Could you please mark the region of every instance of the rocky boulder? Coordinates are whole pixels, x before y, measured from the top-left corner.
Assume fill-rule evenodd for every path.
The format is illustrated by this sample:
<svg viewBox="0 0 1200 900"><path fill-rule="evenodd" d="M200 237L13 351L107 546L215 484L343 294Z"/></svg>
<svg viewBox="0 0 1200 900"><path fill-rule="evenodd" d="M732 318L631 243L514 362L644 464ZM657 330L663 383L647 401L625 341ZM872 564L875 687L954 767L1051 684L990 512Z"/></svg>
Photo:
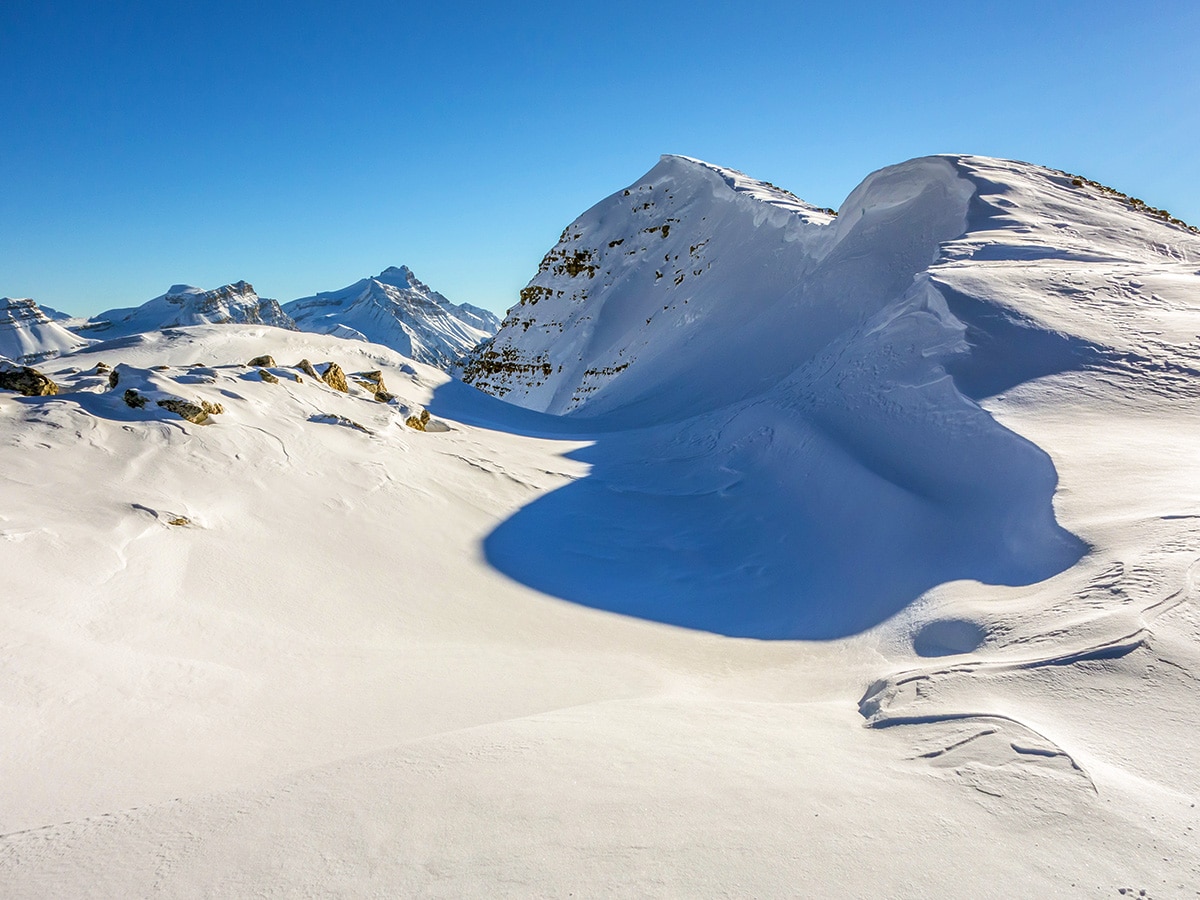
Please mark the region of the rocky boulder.
<svg viewBox="0 0 1200 900"><path fill-rule="evenodd" d="M54 395L58 393L58 385L45 375L37 370L26 366L17 366L7 363L0 363L0 389L16 391L25 396L41 396Z"/></svg>

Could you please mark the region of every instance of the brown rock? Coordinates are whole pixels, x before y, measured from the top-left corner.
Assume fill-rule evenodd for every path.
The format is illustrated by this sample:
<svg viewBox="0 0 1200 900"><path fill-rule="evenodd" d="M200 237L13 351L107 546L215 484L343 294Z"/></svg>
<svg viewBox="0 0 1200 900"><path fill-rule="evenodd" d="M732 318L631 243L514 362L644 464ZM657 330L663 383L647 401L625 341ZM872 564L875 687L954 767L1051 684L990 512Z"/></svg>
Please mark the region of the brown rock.
<svg viewBox="0 0 1200 900"><path fill-rule="evenodd" d="M323 381L331 387L338 391L348 393L349 389L345 374L339 365L331 361L320 376Z"/></svg>
<svg viewBox="0 0 1200 900"><path fill-rule="evenodd" d="M119 381L119 376L118 369L115 368L109 373L108 384L110 390L116 387Z"/></svg>
<svg viewBox="0 0 1200 900"><path fill-rule="evenodd" d="M58 394L58 385L42 373L30 367L4 365L0 370L0 389L16 391L25 396L45 396Z"/></svg>
<svg viewBox="0 0 1200 900"><path fill-rule="evenodd" d="M298 363L296 367L309 376L314 379L320 379L320 377L317 373L309 360L305 358Z"/></svg>
<svg viewBox="0 0 1200 900"><path fill-rule="evenodd" d="M262 381L273 384L277 384L280 380L266 369L259 369L258 374Z"/></svg>
<svg viewBox="0 0 1200 900"><path fill-rule="evenodd" d="M145 407L147 401L146 398L133 388L125 390L123 397L125 403L132 408L141 409Z"/></svg>
<svg viewBox="0 0 1200 900"><path fill-rule="evenodd" d="M268 355L263 355L254 358L247 363L247 367L270 367L272 368L276 366L276 362L272 356Z"/></svg>
<svg viewBox="0 0 1200 900"><path fill-rule="evenodd" d="M420 431L426 431L426 427L430 419L430 414L427 410L423 410L418 414L411 415L407 418L405 424L412 429Z"/></svg>
<svg viewBox="0 0 1200 900"><path fill-rule="evenodd" d="M207 423L209 416L219 414L224 412L222 405L203 401L198 405L194 403L174 398L169 398L157 401L157 405L177 414L186 420L196 424L203 424Z"/></svg>

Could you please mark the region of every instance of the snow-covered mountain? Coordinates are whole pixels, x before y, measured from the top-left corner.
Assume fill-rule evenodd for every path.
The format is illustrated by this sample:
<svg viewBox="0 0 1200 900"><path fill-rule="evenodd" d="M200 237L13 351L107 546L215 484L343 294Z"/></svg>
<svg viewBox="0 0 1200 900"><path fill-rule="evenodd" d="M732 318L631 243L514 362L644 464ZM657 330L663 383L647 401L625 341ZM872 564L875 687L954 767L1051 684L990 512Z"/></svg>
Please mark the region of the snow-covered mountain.
<svg viewBox="0 0 1200 900"><path fill-rule="evenodd" d="M1189 896L1195 893L1200 676L1200 237L1170 216L1087 180L1019 163L953 155L912 161L871 174L834 215L732 171L674 156L569 227L494 342L469 361L466 374L501 400L375 342L247 324L177 326L90 345L40 364L45 378L6 364L0 398L0 880L6 896L537 895L791 896L804 889L828 897Z"/></svg>
<svg viewBox="0 0 1200 900"><path fill-rule="evenodd" d="M284 313L276 300L258 297L250 283L239 281L209 291L189 285L174 285L165 293L137 307L112 309L91 318L80 330L89 336L104 339L158 330L202 324L263 324L290 329L295 329L295 323Z"/></svg>
<svg viewBox="0 0 1200 900"><path fill-rule="evenodd" d="M62 353L82 347L88 343L55 321L30 298L16 299L0 297L0 356L17 362L31 364Z"/></svg>
<svg viewBox="0 0 1200 900"><path fill-rule="evenodd" d="M444 368L452 364L481 341L495 333L501 320L489 311L466 304L456 305L417 279L407 266L387 268L377 276L364 278L345 288L291 301L282 307L301 330L369 341L388 346L413 359Z"/></svg>
<svg viewBox="0 0 1200 900"><path fill-rule="evenodd" d="M1157 273L1165 266L1189 277L1200 239L1182 223L1092 182L1035 166L962 155L916 159L873 174L848 197L837 217L739 173L685 157L666 156L647 175L593 207L568 226L493 338L465 365L464 380L530 409L595 417L620 409L626 421L644 408L649 420L708 409L757 394L842 344L858 344L924 316L941 322L917 353L934 354L962 372L962 385L986 379L987 348L971 350L961 331L980 327L972 318L1073 335L1125 352L1150 351L1092 308L1105 296L1119 296L1119 286L1088 277L1089 304L1081 299L1074 280L1103 266ZM1021 288L1010 277L1019 270Z"/></svg>

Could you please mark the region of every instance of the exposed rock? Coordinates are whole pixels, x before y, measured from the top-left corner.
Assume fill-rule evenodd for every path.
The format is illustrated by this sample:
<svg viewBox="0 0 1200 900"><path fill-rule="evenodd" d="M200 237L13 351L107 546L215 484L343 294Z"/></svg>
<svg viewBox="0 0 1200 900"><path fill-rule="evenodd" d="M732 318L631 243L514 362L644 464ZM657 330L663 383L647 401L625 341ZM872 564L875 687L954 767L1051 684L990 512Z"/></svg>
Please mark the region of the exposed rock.
<svg viewBox="0 0 1200 900"><path fill-rule="evenodd" d="M210 415L216 415L224 412L222 405L203 401L198 405L194 403L176 398L169 398L157 401L157 405L177 414L186 420L198 424L205 424Z"/></svg>
<svg viewBox="0 0 1200 900"><path fill-rule="evenodd" d="M49 378L35 369L25 366L14 366L5 363L0 365L0 389L16 391L25 396L43 396L58 394L58 386Z"/></svg>
<svg viewBox="0 0 1200 900"><path fill-rule="evenodd" d="M419 414L415 414L408 417L405 422L406 426L415 430L421 431L425 431L430 420L430 413L426 410L422 410Z"/></svg>
<svg viewBox="0 0 1200 900"><path fill-rule="evenodd" d="M381 370L370 371L354 373L352 377L359 383L369 387L374 390L386 390Z"/></svg>
<svg viewBox="0 0 1200 900"><path fill-rule="evenodd" d="M98 362L94 370L95 374L99 375L111 372L111 367L103 362Z"/></svg>
<svg viewBox="0 0 1200 900"><path fill-rule="evenodd" d="M345 393L349 393L349 386L345 375L338 363L330 362L320 376L323 381L334 389Z"/></svg>
<svg viewBox="0 0 1200 900"><path fill-rule="evenodd" d="M373 433L370 430L358 423L344 416L326 413L310 416L309 421L337 425L354 429L369 435Z"/></svg>
<svg viewBox="0 0 1200 900"><path fill-rule="evenodd" d="M259 369L258 374L262 381L273 384L276 384L280 381L277 377L265 369Z"/></svg>
<svg viewBox="0 0 1200 900"><path fill-rule="evenodd" d="M125 403L132 408L141 409L145 407L147 399L134 389L130 388L125 391L123 397ZM113 375L116 374L114 370Z"/></svg>
<svg viewBox="0 0 1200 900"><path fill-rule="evenodd" d="M303 383L303 377L296 373L292 373L293 380L297 383Z"/></svg>
<svg viewBox="0 0 1200 900"><path fill-rule="evenodd" d="M380 402L389 402L394 399L394 395L387 391L380 369L372 371L355 373L350 376L355 383L371 392L376 400Z"/></svg>
<svg viewBox="0 0 1200 900"><path fill-rule="evenodd" d="M316 371L309 360L305 358L298 363L296 367L315 380L320 379L320 375Z"/></svg>
<svg viewBox="0 0 1200 900"><path fill-rule="evenodd" d="M247 364L248 367L268 367L272 368L276 366L276 361L271 355L262 355L250 360Z"/></svg>
<svg viewBox="0 0 1200 900"><path fill-rule="evenodd" d="M178 516L167 520L167 525L178 526L186 526L191 524L190 519L183 516Z"/></svg>
<svg viewBox="0 0 1200 900"><path fill-rule="evenodd" d="M158 365L151 367L157 371L165 371L170 369L170 366L166 365Z"/></svg>
<svg viewBox="0 0 1200 900"><path fill-rule="evenodd" d="M108 379L108 385L110 390L116 387L119 381L119 376L118 369L115 368L110 371Z"/></svg>

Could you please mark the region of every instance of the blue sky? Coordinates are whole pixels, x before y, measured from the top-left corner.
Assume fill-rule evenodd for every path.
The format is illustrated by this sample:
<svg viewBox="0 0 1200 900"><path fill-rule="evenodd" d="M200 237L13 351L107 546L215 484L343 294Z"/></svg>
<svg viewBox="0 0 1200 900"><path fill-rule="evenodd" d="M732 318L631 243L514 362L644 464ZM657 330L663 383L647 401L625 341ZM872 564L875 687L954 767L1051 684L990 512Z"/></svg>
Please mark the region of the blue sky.
<svg viewBox="0 0 1200 900"><path fill-rule="evenodd" d="M589 206L643 174L664 151L696 156L772 181L819 205L836 206L869 171L916 155L963 151L1024 159L1088 175L1200 225L1200 4L1164 2L759 3L741 10L715 3L480 4L324 3L0 2L0 295L27 296L76 314L144 302L178 281L210 287L244 278L280 301L340 286L400 263L449 297L503 311L565 226Z"/></svg>

